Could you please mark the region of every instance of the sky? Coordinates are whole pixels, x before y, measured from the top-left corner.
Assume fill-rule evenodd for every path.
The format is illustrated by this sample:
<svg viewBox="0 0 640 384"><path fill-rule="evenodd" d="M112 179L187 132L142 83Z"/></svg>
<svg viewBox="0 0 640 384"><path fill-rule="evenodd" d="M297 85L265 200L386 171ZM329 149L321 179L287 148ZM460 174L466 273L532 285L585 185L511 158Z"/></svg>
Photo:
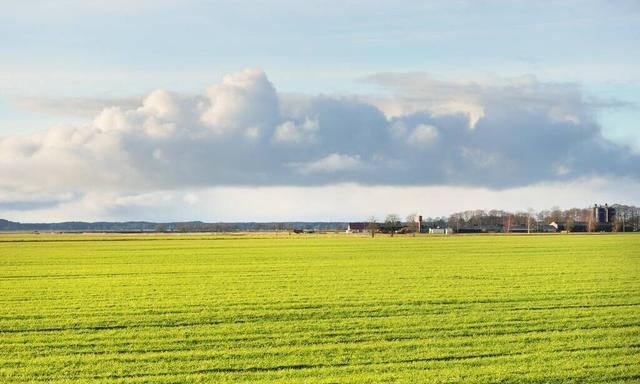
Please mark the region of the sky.
<svg viewBox="0 0 640 384"><path fill-rule="evenodd" d="M355 221L386 214L440 216L467 209L534 210L591 206L595 203L640 204L640 0L510 1L232 1L114 0L0 1L0 218L26 222L77 220L230 221Z"/></svg>

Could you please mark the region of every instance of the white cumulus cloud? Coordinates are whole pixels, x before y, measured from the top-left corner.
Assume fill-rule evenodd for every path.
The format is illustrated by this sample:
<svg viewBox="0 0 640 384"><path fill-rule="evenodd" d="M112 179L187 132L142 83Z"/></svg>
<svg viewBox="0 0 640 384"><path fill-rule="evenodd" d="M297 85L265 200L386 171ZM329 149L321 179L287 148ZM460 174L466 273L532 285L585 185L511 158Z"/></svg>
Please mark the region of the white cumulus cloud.
<svg viewBox="0 0 640 384"><path fill-rule="evenodd" d="M531 77L471 82L437 81L419 74L380 74L369 78L390 90L389 100L406 107L393 115L386 114L365 95L335 97L307 95L284 97L278 94L264 72L252 69L228 75L201 95L180 95L164 90L155 90L134 104L108 106L100 111L91 122L83 125L65 124L46 128L35 134L0 137L0 198L4 207L33 207L34 198L62 205L83 196L97 193L119 195L142 194L162 190L226 187L283 186L313 186L353 183L365 185L466 186L501 189L595 177L640 180L638 166L640 155L603 137L596 116L598 106L587 102L580 88L572 84L545 83ZM469 104L477 107L475 115L471 114Z"/></svg>
<svg viewBox="0 0 640 384"><path fill-rule="evenodd" d="M207 91L208 103L205 103L200 107L204 109L201 116L201 121L213 131L221 134L257 126L270 126L278 122L278 99L274 87L267 78L264 72L256 69L249 69L238 73L226 75L221 84L210 87Z"/></svg>

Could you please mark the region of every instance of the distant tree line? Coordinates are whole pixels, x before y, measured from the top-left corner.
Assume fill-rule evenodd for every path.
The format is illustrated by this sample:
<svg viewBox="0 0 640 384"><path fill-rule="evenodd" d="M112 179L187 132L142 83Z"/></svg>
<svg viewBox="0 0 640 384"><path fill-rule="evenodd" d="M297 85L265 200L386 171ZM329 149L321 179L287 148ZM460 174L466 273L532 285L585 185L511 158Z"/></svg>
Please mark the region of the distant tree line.
<svg viewBox="0 0 640 384"><path fill-rule="evenodd" d="M372 235L376 232L386 233L392 236L396 233L406 233L427 232L431 228L448 228L455 232L528 232L551 232L550 224L554 224L554 228L563 231L570 231L591 232L603 230L617 232L627 232L640 231L640 208L635 206L615 204L609 207L615 210L612 221L605 224L598 223L593 214L593 208L573 208L563 210L557 207L536 212L532 209L514 212L496 209L486 210L468 210L454 213L449 216L435 217L424 217L418 226L418 214L409 214L403 222L398 214L388 214L383 221L378 223L374 217L370 217L367 222L367 229Z"/></svg>
<svg viewBox="0 0 640 384"><path fill-rule="evenodd" d="M265 222L261 223L255 222L219 223L187 222L177 223L172 225L164 224L158 224L159 228L163 231L188 232L232 232L255 231L267 231L292 233L329 231L342 230L346 229L346 224L341 222Z"/></svg>
<svg viewBox="0 0 640 384"><path fill-rule="evenodd" d="M161 223L137 221L133 222L71 222L49 223L23 223L0 219L0 231L39 231L62 232L117 232L128 233L151 232L236 232L259 231L293 232L294 230L306 232L346 230L346 223L342 222L267 222L259 223L255 222L217 223L207 223L199 221L185 222L171 222Z"/></svg>
<svg viewBox="0 0 640 384"><path fill-rule="evenodd" d="M593 216L593 208L573 208L564 210L556 207L549 210L536 211L532 210L512 212L494 209L490 210L470 210L454 213L448 216L434 217L424 217L418 225L418 214L412 213L403 220L398 214L389 214L380 223L371 215L364 224L367 230L372 236L380 232L388 234L426 232L431 228L451 228L454 232L472 228L484 228L494 232L509 232L514 228L538 231L541 226L547 226L551 223L560 224L561 230L572 231L597 231L601 229ZM268 231L292 233L302 233L330 231L343 231L348 227L346 222L265 222L207 223L199 221L158 223L141 221L121 222L101 222L21 223L0 219L0 231L116 232L231 232ZM606 229L611 231L624 232L640 231L640 207L628 205L614 204L609 207L615 209L615 214Z"/></svg>
<svg viewBox="0 0 640 384"><path fill-rule="evenodd" d="M531 209L526 211L510 212L502 210L469 210L452 214L448 217L447 225L454 230L471 226L490 226L506 228L510 227L523 226L534 228L538 226L553 223L561 223L566 231L573 231L580 226L581 230L592 232L598 229L597 223L593 215L593 208L574 208L563 210L555 206L554 208L537 212ZM611 231L640 231L640 207L616 204L609 206L616 211L610 226Z"/></svg>

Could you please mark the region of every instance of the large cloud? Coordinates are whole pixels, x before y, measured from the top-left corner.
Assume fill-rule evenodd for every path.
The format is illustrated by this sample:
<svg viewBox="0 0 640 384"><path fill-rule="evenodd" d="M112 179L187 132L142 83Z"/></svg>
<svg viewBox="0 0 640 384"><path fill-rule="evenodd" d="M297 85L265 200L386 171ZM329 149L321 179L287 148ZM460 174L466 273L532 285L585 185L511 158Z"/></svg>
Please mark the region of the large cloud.
<svg viewBox="0 0 640 384"><path fill-rule="evenodd" d="M270 128L278 122L278 102L276 92L272 85L262 71L252 69L238 73L225 76L221 84L210 87L206 92L209 99L208 105L204 106L201 116L201 121L215 133L220 134L230 134L242 131L251 137L259 136L262 129Z"/></svg>
<svg viewBox="0 0 640 384"><path fill-rule="evenodd" d="M385 97L280 96L265 74L258 70L247 70L224 77L222 83L209 88L204 95L182 96L163 90L153 91L135 107L110 106L102 110L91 123L84 126L56 126L34 135L0 138L0 199L15 201L17 196L80 194L96 191L119 191L138 192L196 187L292 185L325 185L345 182L386 185L468 185L498 189L596 176L639 179L638 155L603 138L595 117L599 105L588 101L578 85L545 83L531 77L467 82L436 81L422 74L377 74L366 79L383 87L389 94Z"/></svg>

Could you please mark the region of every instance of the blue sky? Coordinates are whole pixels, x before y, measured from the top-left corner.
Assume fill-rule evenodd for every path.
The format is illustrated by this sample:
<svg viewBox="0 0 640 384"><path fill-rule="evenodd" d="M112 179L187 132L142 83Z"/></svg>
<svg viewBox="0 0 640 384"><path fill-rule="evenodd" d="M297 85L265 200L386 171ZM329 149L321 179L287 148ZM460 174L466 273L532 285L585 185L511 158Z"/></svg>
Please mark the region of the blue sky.
<svg viewBox="0 0 640 384"><path fill-rule="evenodd" d="M325 1L321 2L267 1L93 1L25 1L0 1L0 137L32 136L58 126L91 126L104 107L136 108L151 91L165 89L187 98L205 94L208 87L222 82L224 76L259 67L276 90L278 98L326 96L332 98L354 97L369 101L384 112L391 123L394 117L382 106L405 98L406 94L415 91L389 82L369 81L376 74L419 74L440 82L432 92L451 92L451 98L430 106L433 117L460 100L485 107L495 101L491 93L496 91L504 99L517 78L536 79L520 96L536 91L536 97L552 100L568 91L583 117L598 125L602 137L633 152L640 154L640 7L639 1ZM67 194L83 197L92 192L80 183L67 189L24 182L5 187L4 204L10 208L18 190L28 189L36 196ZM330 185L342 183L369 184L367 177L319 178L309 183L283 177L277 184ZM355 150L328 148L316 160L349 159L370 167L371 162ZM135 195L177 189L177 185L135 186L124 183L114 189L114 195ZM470 182L472 187L515 188L561 181L536 175L526 182L515 180L488 186ZM416 184L463 187L462 179L431 176ZM5 215L45 218L51 213L5 210ZM580 173L565 182L590 182L594 169ZM633 169L605 177L637 180ZM216 178L202 185L179 185L190 188L218 188ZM374 184L393 185L405 184L390 176ZM485 87L477 92L460 86L460 82ZM432 103L433 96L420 93L412 96ZM301 126L303 117L291 115L290 120ZM112 217L103 212L85 216L96 218ZM311 163L311 159L302 159L287 164ZM61 210L56 217L73 218ZM425 125L436 124L431 120L415 123ZM430 128L412 132L428 134ZM279 108L292 108L282 101ZM308 216L324 214L321 209ZM230 212L225 219L237 217ZM286 121L272 121L279 126Z"/></svg>

